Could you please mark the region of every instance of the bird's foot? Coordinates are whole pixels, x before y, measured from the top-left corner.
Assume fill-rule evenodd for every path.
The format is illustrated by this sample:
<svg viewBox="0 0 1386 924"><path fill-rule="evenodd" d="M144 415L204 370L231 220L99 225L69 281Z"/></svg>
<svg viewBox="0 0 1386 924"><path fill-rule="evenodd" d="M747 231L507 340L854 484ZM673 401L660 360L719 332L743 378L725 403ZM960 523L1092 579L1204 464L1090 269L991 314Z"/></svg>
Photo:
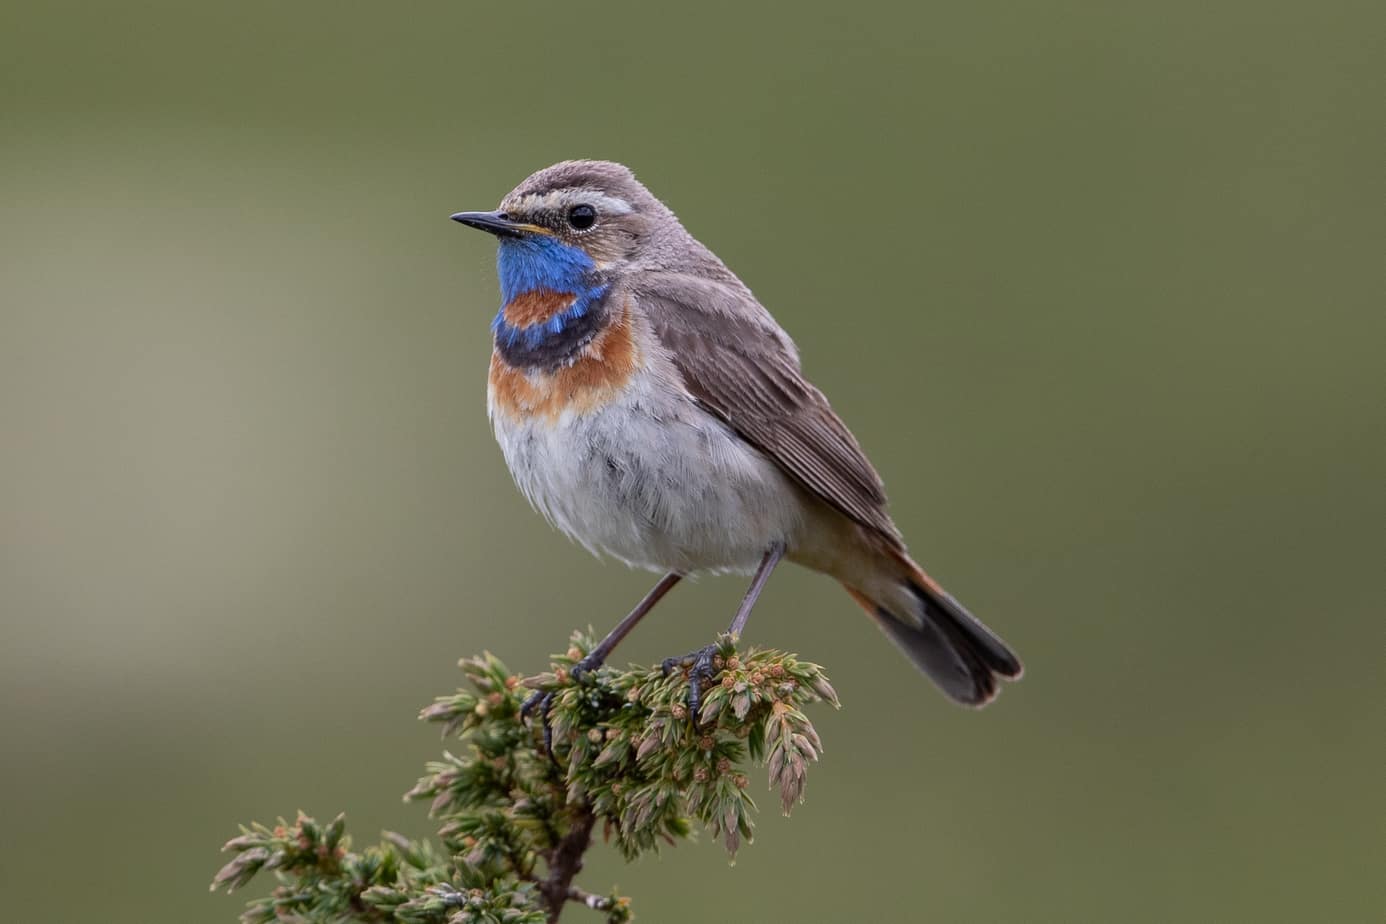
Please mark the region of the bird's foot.
<svg viewBox="0 0 1386 924"><path fill-rule="evenodd" d="M582 683L586 674L596 671L604 665L604 659L590 654L574 664L569 670L569 676L574 683Z"/></svg>
<svg viewBox="0 0 1386 924"><path fill-rule="evenodd" d="M547 754L551 761L557 762L553 748L552 727L549 720L549 715L554 699L553 691L537 690L528 697L522 705L520 711L521 717L527 719L536 713L542 725L544 745Z"/></svg>
<svg viewBox="0 0 1386 924"><path fill-rule="evenodd" d="M682 656L665 659L662 664L663 674L670 677L676 670L685 669L689 685L687 700L689 715L695 727L698 727L702 692L724 668L721 643L714 643Z"/></svg>
<svg viewBox="0 0 1386 924"><path fill-rule="evenodd" d="M545 751L552 762L558 763L553 747L553 734L549 717L556 695L554 691L538 690L531 694L521 706L520 713L522 718L527 719L536 714L542 724ZM595 671L603 665L603 659L588 655L577 662L567 671L570 682L582 683L585 675Z"/></svg>

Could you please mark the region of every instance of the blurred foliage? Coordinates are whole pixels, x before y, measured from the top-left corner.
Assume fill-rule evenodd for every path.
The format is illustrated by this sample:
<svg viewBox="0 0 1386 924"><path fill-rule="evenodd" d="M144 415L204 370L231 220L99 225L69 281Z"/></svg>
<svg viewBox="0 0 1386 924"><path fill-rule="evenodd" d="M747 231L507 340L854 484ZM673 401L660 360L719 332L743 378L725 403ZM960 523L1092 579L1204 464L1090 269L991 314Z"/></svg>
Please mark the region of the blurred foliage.
<svg viewBox="0 0 1386 924"><path fill-rule="evenodd" d="M532 885L511 878L485 881L471 866L452 867L434 854L427 842L415 842L389 831L381 844L353 853L350 838L345 835L345 815L339 815L325 826L301 812L292 824L281 818L273 828L254 823L222 848L236 854L215 876L211 887L233 891L249 883L259 872L273 872L280 883L270 896L253 901L240 918L246 924L268 924L275 921L332 922L357 921L396 921L406 924L475 924L501 921L528 924L545 920Z"/></svg>
<svg viewBox="0 0 1386 924"><path fill-rule="evenodd" d="M732 855L753 835L745 761L768 765L770 782L786 815L803 796L808 765L819 758L823 743L800 707L811 702L839 703L821 668L782 652L753 649L741 655L728 635L720 638L711 681L696 717L689 715L690 676L685 670L601 668L574 681L569 671L594 645L590 634L577 632L552 671L526 680L512 674L491 654L460 662L470 686L438 699L421 713L465 746L460 754L446 753L404 798L429 801L442 850L388 831L382 844L352 853L341 814L325 827L301 812L293 824L253 825L224 846L235 855L215 876L211 888L239 889L264 870L273 872L280 883L270 896L253 901L241 918L247 924L287 920L310 922L395 921L406 924L516 924L556 919L569 900L604 913L611 924L631 919L628 898L587 892L572 883L597 825L628 859L689 838L696 820L708 827ZM521 709L530 691L551 695L548 714L527 725Z"/></svg>

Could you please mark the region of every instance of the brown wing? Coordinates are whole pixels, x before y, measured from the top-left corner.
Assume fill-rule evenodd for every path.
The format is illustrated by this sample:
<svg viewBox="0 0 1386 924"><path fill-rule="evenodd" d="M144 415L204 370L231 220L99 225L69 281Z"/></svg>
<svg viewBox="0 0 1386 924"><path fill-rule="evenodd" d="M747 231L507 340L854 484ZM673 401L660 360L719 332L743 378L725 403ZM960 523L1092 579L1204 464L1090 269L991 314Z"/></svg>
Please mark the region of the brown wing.
<svg viewBox="0 0 1386 924"><path fill-rule="evenodd" d="M666 348L692 396L816 496L853 519L898 544L901 536L884 509L886 499L883 484L850 431L831 408L825 396L804 378L792 343L747 290L680 274L650 274L643 278L635 295L661 344Z"/></svg>

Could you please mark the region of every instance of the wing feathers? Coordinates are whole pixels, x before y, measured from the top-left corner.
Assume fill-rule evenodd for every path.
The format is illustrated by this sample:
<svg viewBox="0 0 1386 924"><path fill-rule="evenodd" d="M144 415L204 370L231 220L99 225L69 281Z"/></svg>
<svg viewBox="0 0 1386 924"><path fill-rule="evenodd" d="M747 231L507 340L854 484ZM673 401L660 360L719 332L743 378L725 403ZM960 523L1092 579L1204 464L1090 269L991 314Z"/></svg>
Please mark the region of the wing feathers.
<svg viewBox="0 0 1386 924"><path fill-rule="evenodd" d="M646 274L634 294L660 343L666 349L691 395L810 491L846 515L899 546L900 536L884 509L884 486L854 437L830 407L825 397L803 377L793 344L748 290L679 274Z"/></svg>

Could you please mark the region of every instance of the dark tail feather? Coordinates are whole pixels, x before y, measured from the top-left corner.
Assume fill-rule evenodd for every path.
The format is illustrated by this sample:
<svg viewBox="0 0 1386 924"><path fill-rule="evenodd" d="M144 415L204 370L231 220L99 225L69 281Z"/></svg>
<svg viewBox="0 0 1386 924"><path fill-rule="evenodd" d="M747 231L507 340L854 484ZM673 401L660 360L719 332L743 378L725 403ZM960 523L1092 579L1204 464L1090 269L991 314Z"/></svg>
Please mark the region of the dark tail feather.
<svg viewBox="0 0 1386 924"><path fill-rule="evenodd" d="M879 604L872 604L857 593L853 594L893 642L945 693L958 702L973 706L985 705L998 694L998 678L1017 680L1023 673L1022 663L1006 644L935 583L920 572L920 580L911 579L906 583L921 611L917 620L894 614Z"/></svg>
<svg viewBox="0 0 1386 924"><path fill-rule="evenodd" d="M963 607L958 601L927 577L925 583L909 582L910 589L925 607L925 618L939 624L951 641L974 652L982 663L1001 676L1011 680L1017 679L1023 674L1023 665L1007 644Z"/></svg>

